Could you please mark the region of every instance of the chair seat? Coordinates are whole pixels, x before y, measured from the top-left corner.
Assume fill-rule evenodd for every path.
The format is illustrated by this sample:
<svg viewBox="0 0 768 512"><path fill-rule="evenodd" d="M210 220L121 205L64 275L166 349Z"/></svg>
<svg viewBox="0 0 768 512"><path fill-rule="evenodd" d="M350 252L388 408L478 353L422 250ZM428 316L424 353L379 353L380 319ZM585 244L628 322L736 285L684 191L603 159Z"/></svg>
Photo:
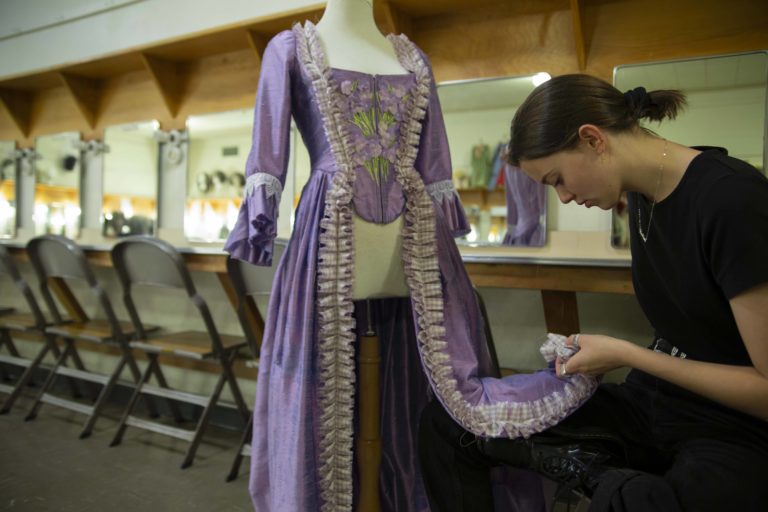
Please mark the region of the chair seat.
<svg viewBox="0 0 768 512"><path fill-rule="evenodd" d="M131 347L154 353L171 353L188 358L203 359L214 355L211 339L207 332L197 331L185 331L183 332L164 334L144 340L130 342ZM246 345L246 340L241 337L226 335L220 335L221 342L225 350L232 350Z"/></svg>
<svg viewBox="0 0 768 512"><path fill-rule="evenodd" d="M101 343L112 340L113 337L110 323L106 320L90 320L86 322L74 322L47 327L45 332L69 338L82 339ZM119 326L126 338L131 338L135 332L133 325L129 322L119 322ZM147 330L157 330L156 326L152 328L146 327Z"/></svg>
<svg viewBox="0 0 768 512"><path fill-rule="evenodd" d="M36 328L36 324L34 316L30 314L18 313L9 313L0 315L0 328L19 331L27 331Z"/></svg>

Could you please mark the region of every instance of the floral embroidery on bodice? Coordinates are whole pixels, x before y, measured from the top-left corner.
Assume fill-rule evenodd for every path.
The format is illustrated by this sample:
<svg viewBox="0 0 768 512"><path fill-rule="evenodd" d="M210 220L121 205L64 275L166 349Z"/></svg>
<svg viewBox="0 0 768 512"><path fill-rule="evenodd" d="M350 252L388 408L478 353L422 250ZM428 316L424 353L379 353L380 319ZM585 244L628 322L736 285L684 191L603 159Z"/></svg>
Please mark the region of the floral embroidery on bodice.
<svg viewBox="0 0 768 512"><path fill-rule="evenodd" d="M402 212L404 201L400 185L396 182L393 171L401 141L402 124L413 107L415 82L412 74L388 75L372 75L349 70L333 69L332 74L336 81L333 99L345 125L351 162L354 166L357 177L355 181L355 209L360 216L371 222L386 223L393 221Z"/></svg>

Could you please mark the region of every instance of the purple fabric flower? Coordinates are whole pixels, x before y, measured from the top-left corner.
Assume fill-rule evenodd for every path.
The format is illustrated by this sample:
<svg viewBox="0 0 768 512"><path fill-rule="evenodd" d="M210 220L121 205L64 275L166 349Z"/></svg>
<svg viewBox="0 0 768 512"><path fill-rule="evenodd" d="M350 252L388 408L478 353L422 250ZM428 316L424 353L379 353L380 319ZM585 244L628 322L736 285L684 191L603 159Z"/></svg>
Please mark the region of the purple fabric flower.
<svg viewBox="0 0 768 512"><path fill-rule="evenodd" d="M349 80L344 80L341 84L340 88L343 94L349 96L353 92L356 87L356 82L353 82Z"/></svg>

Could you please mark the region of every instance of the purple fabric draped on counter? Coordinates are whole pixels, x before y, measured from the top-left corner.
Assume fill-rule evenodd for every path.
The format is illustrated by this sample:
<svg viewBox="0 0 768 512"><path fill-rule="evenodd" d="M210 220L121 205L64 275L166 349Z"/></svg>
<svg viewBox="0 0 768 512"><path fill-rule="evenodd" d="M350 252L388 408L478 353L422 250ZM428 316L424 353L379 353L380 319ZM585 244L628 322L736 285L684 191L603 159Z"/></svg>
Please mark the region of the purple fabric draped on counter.
<svg viewBox="0 0 768 512"><path fill-rule="evenodd" d="M494 379L480 312L454 238L470 230L451 180L451 164L442 115L431 70L423 53L404 36L388 36L407 74L373 75L329 67L313 24L307 22L275 36L264 52L255 110L253 145L247 164L248 185L240 217L224 248L234 257L269 266L279 200L287 169L290 120L292 115L310 154L312 171L297 208L293 233L277 269L266 317L257 384L250 490L255 508L260 511L352 511L356 491L353 450L356 403L355 352L357 315L351 296L354 268L353 211L370 222L387 223L404 214L402 261L411 298L379 304L377 321L382 338L382 433L384 453L380 477L383 511L428 511L416 458L415 440L419 413L430 396L440 400L458 422L477 435L519 437L543 430L568 415L593 393L596 381L579 375L559 380L551 367L533 374Z"/></svg>
<svg viewBox="0 0 768 512"><path fill-rule="evenodd" d="M546 238L546 218L547 206L546 186L533 180L517 167L504 163L503 167L505 175L505 190L507 202L507 219L508 229L503 241L503 245L530 246L543 246Z"/></svg>

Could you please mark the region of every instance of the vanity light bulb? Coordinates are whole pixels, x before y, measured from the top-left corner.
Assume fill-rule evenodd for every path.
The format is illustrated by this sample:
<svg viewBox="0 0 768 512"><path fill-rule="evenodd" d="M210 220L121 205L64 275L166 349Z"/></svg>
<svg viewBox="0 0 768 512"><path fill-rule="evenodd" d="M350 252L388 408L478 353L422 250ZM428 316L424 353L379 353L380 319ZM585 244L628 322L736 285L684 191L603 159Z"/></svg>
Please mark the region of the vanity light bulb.
<svg viewBox="0 0 768 512"><path fill-rule="evenodd" d="M540 72L534 75L533 75L531 79L534 86L535 87L537 87L543 83L551 79L551 77L548 73L544 72Z"/></svg>

